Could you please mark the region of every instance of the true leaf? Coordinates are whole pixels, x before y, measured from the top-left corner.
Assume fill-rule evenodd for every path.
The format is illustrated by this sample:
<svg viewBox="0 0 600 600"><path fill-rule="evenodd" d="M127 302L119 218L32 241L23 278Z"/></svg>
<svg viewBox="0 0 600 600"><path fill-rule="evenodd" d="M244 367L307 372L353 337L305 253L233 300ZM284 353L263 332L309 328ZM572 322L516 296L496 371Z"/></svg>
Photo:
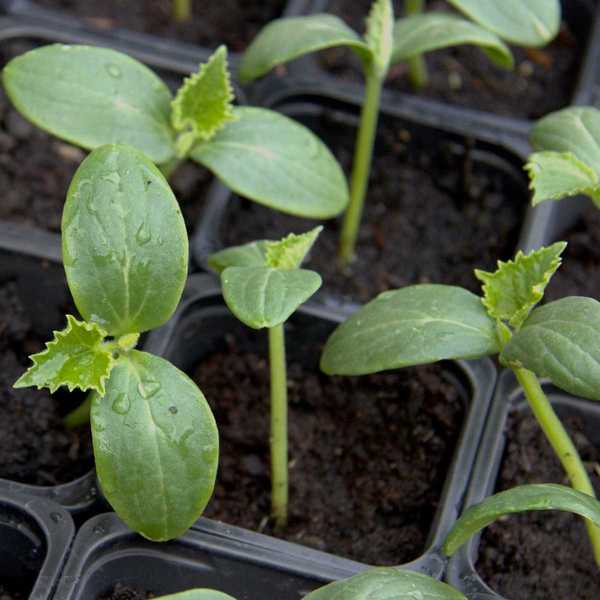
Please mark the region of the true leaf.
<svg viewBox="0 0 600 600"><path fill-rule="evenodd" d="M208 257L208 264L211 269L220 274L228 267L232 266L247 267L262 267L267 265L266 248L267 240L261 240L237 246L230 247L212 254Z"/></svg>
<svg viewBox="0 0 600 600"><path fill-rule="evenodd" d="M593 169L600 177L600 111L592 107L571 107L551 114L537 121L530 133L530 141L535 149L541 151L547 150L561 152L571 152L581 161Z"/></svg>
<svg viewBox="0 0 600 600"><path fill-rule="evenodd" d="M155 163L167 162L175 156L174 135L169 123L171 93L159 77L141 63L123 54L109 49L84 46L55 44L30 51L11 60L3 69L3 83L8 96L20 112L34 124L60 138L90 150L107 143L125 143L140 149Z"/></svg>
<svg viewBox="0 0 600 600"><path fill-rule="evenodd" d="M499 348L495 330L495 322L487 315L479 297L459 287L440 285L423 284L383 293L356 312L344 323L337 328L328 340L321 359L321 368L326 374L358 375L455 358L476 358L497 353Z"/></svg>
<svg viewBox="0 0 600 600"><path fill-rule="evenodd" d="M299 269L283 270L266 267L227 267L221 276L224 299L232 312L240 321L255 329L270 328L285 322L294 311L316 292L321 285L321 277L313 271Z"/></svg>
<svg viewBox="0 0 600 600"><path fill-rule="evenodd" d="M558 387L572 394L595 400L600 400L600 303L593 299L582 297L566 297L535 309L517 333L516 332L504 349L500 357L503 364L517 368L523 367L532 371L540 377L547 377Z"/></svg>
<svg viewBox="0 0 600 600"><path fill-rule="evenodd" d="M77 388L83 390L94 390L104 395L106 381L114 365L113 355L101 345L107 334L96 324L79 321L71 315L67 315L67 327L61 331L55 331L53 340L46 343L46 350L31 356L33 364L14 384L15 388L35 386L39 389L46 387L53 393L61 386L65 386L71 391Z"/></svg>
<svg viewBox="0 0 600 600"><path fill-rule="evenodd" d="M218 591L207 589L198 589L194 590L190 590L174 594L170 594L166 596L161 596L156 599L159 600L235 600L232 596Z"/></svg>
<svg viewBox="0 0 600 600"><path fill-rule="evenodd" d="M389 67L392 54L393 42L394 15L392 5L390 0L375 0L372 5L367 20L367 24L365 40L372 53L372 62L377 72L381 77L385 77Z"/></svg>
<svg viewBox="0 0 600 600"><path fill-rule="evenodd" d="M339 18L328 14L318 14L309 16L285 18L274 20L263 29L250 45L244 54L240 65L239 76L242 83L247 83L265 74L274 67L315 51L338 46L347 46L357 53L364 61L371 61L371 50L367 44Z"/></svg>
<svg viewBox="0 0 600 600"><path fill-rule="evenodd" d="M265 241L266 259L266 266L286 270L298 268L302 263L314 244L323 227L319 226L311 230L302 234L295 234L291 233L279 241Z"/></svg>
<svg viewBox="0 0 600 600"><path fill-rule="evenodd" d="M394 29L394 41L392 59L393 63L404 61L414 56L431 51L457 45L468 44L479 46L496 65L506 68L513 68L513 57L508 47L493 33L472 22L453 15L435 12L430 12L408 17L397 20Z"/></svg>
<svg viewBox="0 0 600 600"><path fill-rule="evenodd" d="M502 38L512 43L523 46L540 46L544 45L554 38L558 32L560 24L560 0L448 0L451 4L485 28L491 30Z"/></svg>
<svg viewBox="0 0 600 600"><path fill-rule="evenodd" d="M161 172L140 152L128 146L108 145L93 151L83 162L77 171L68 190L62 221L62 252L68 283L79 312L88 321L95 321L111 335L146 331L163 324L175 310L186 280L188 249L186 228L177 202Z"/></svg>
<svg viewBox="0 0 600 600"><path fill-rule="evenodd" d="M530 180L530 187L534 192L532 202L534 206L545 200L557 200L579 194L585 194L591 197L596 203L600 203L600 188L598 175L593 169L580 160L571 152L565 152L543 151L532 154L525 167L529 174Z"/></svg>
<svg viewBox="0 0 600 600"><path fill-rule="evenodd" d="M134 350L119 358L107 384L105 397L95 395L92 402L91 419L94 450L98 477L104 494L115 510L127 525L151 540L164 541L184 533L202 513L213 491L218 461L218 434L214 418L202 393L188 377L164 359Z"/></svg>
<svg viewBox="0 0 600 600"><path fill-rule="evenodd" d="M343 171L327 147L307 128L281 114L264 109L243 107L233 109L237 120L229 123L208 142L199 144L192 150L191 157L211 170L233 191L254 201L285 213L312 218L331 218L343 211L348 202L348 187Z"/></svg>
<svg viewBox="0 0 600 600"><path fill-rule="evenodd" d="M474 534L503 516L510 514L529 511L558 510L577 514L600 526L600 502L593 497L566 486L551 484L533 484L519 486L496 494L467 509L456 523L446 539L443 548L446 555L451 556Z"/></svg>
<svg viewBox="0 0 600 600"><path fill-rule="evenodd" d="M308 594L303 600L418 600L466 600L465 596L448 585L420 573L394 568L387 568L381 567L368 570L360 573L348 579L333 582Z"/></svg>
<svg viewBox="0 0 600 600"><path fill-rule="evenodd" d="M563 242L558 242L548 247L543 247L526 255L521 251L517 252L515 258L506 262L498 261L498 269L492 273L479 270L475 270L476 277L483 282L483 288L484 294L483 303L491 317L503 321L508 321L514 328L519 328L535 305L542 299L544 291L552 276L562 263L560 257L567 244Z"/></svg>
<svg viewBox="0 0 600 600"><path fill-rule="evenodd" d="M205 64L201 65L199 72L185 79L184 83L173 100L171 120L174 129L180 133L177 143L178 156L185 156L196 142L210 140L226 123L235 119L232 108L234 95L230 80L227 61L227 51L225 46L220 46Z"/></svg>

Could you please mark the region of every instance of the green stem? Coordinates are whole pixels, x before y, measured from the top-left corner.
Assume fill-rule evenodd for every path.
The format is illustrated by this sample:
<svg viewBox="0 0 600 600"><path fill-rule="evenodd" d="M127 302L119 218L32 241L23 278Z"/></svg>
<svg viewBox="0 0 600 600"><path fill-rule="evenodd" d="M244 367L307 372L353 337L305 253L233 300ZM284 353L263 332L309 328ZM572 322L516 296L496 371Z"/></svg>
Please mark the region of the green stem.
<svg viewBox="0 0 600 600"><path fill-rule="evenodd" d="M344 217L338 251L338 259L342 266L346 267L354 257L356 242L360 225L370 171L375 137L379 112L379 107L383 78L372 70L367 74L365 96L362 108L358 136L355 149L350 186L350 201Z"/></svg>
<svg viewBox="0 0 600 600"><path fill-rule="evenodd" d="M414 89L419 90L425 87L428 83L428 72L426 64L422 54L418 54L408 60L409 74L409 78ZM405 0L405 12L406 16L421 14L424 10L425 0Z"/></svg>
<svg viewBox="0 0 600 600"><path fill-rule="evenodd" d="M191 18L191 0L173 0L173 17L175 21L182 22L189 21Z"/></svg>
<svg viewBox="0 0 600 600"><path fill-rule="evenodd" d="M271 431L270 444L271 448L272 512L277 528L282 528L287 524L288 501L288 444L287 421L287 387L284 324L280 324L269 329L270 386L271 396Z"/></svg>
<svg viewBox="0 0 600 600"><path fill-rule="evenodd" d="M535 374L528 370L521 368L514 368L513 371L524 390L530 406L536 418L567 474L573 488L594 497L595 493L586 470L576 449L568 434L554 411ZM600 528L585 520L596 563L600 566Z"/></svg>
<svg viewBox="0 0 600 600"><path fill-rule="evenodd" d="M65 416L63 420L64 423L67 428L72 429L89 423L92 399L92 393L90 392L82 403L76 408Z"/></svg>
<svg viewBox="0 0 600 600"><path fill-rule="evenodd" d="M165 179L169 180L174 171L176 170L183 161L183 159L178 158L174 158L169 161L165 163L160 164L158 167L165 178Z"/></svg>

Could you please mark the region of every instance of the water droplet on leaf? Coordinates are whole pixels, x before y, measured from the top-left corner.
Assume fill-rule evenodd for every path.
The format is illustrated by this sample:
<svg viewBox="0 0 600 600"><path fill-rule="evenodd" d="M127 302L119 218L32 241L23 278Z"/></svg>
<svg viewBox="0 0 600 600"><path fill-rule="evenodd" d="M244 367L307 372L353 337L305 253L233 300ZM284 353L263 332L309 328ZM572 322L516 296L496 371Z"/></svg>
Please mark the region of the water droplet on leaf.
<svg viewBox="0 0 600 600"><path fill-rule="evenodd" d="M144 245L151 240L151 233L146 223L142 222L139 227L136 234L136 240L140 245Z"/></svg>
<svg viewBox="0 0 600 600"><path fill-rule="evenodd" d="M106 70L110 76L117 79L121 78L122 74L121 70L117 65L113 64L109 64L105 65Z"/></svg>
<svg viewBox="0 0 600 600"><path fill-rule="evenodd" d="M170 406L169 408L169 412L172 414L177 414L178 412L178 410L176 406Z"/></svg>
<svg viewBox="0 0 600 600"><path fill-rule="evenodd" d="M138 384L138 390L140 394L143 398L148 399L155 395L161 389L161 385L158 381L151 379L142 379Z"/></svg>
<svg viewBox="0 0 600 600"><path fill-rule="evenodd" d="M128 413L130 408L130 402L129 398L126 394L122 393L117 396L117 397L113 402L112 407L113 411L120 415L124 415Z"/></svg>

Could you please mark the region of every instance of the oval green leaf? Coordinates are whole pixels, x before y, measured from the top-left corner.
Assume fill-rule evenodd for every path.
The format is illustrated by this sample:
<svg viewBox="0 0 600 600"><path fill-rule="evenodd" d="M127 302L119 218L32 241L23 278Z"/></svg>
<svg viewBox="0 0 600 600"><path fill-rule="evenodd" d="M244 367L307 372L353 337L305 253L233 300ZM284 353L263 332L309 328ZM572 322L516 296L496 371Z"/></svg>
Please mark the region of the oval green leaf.
<svg viewBox="0 0 600 600"><path fill-rule="evenodd" d="M161 325L172 315L181 297L187 274L188 245L186 228L177 202L164 177L148 158L135 149L126 146L108 145L93 151L79 167L68 190L62 221L62 252L68 283L79 312L86 320L96 322L111 335L146 331Z"/></svg>
<svg viewBox="0 0 600 600"><path fill-rule="evenodd" d="M449 0L450 3L483 27L490 30L509 42L523 46L543 46L555 37L558 32L560 24L560 0Z"/></svg>
<svg viewBox="0 0 600 600"><path fill-rule="evenodd" d="M518 368L523 367L532 371L540 377L547 377L558 387L572 394L594 400L600 400L600 303L594 299L582 297L568 297L550 303L534 310L518 332L514 334L504 349L500 357L503 364Z"/></svg>
<svg viewBox="0 0 600 600"><path fill-rule="evenodd" d="M348 187L343 171L330 151L310 130L289 118L270 110L255 108L235 108L234 113L238 120L229 123L209 141L198 145L191 151L191 157L211 170L230 188L237 193L254 201L285 213L316 219L334 217L344 210L348 202Z"/></svg>
<svg viewBox="0 0 600 600"><path fill-rule="evenodd" d="M516 487L506 491L498 493L467 509L456 523L446 539L443 548L444 553L449 556L453 555L470 537L504 515L529 511L554 510L569 512L579 515L600 526L600 502L593 497L566 486L551 484L530 484Z"/></svg>
<svg viewBox="0 0 600 600"><path fill-rule="evenodd" d="M348 46L366 60L370 60L371 52L368 45L338 17L327 14L318 14L310 16L282 18L271 22L264 28L250 45L242 57L239 73L241 83L247 83L265 74L274 67L312 52L338 46Z"/></svg>
<svg viewBox="0 0 600 600"><path fill-rule="evenodd" d="M499 351L495 323L487 314L479 297L459 287L428 284L410 286L396 291L385 292L356 312L344 323L337 328L327 341L321 360L321 368L326 374L359 375L449 359L469 359L494 354Z"/></svg>
<svg viewBox="0 0 600 600"><path fill-rule="evenodd" d="M175 594L170 594L166 596L161 596L156 599L159 600L235 600L232 596L218 591L206 589L198 589L194 590L191 590Z"/></svg>
<svg viewBox="0 0 600 600"><path fill-rule="evenodd" d="M54 44L30 51L10 61L3 70L3 83L9 97L19 111L34 124L60 138L89 150L108 143L122 143L131 145L143 151L156 163L168 162L174 155L174 134L170 126L171 94L166 85L147 67L124 54L109 49L74 45Z"/></svg>
<svg viewBox="0 0 600 600"><path fill-rule="evenodd" d="M448 585L422 574L396 568L385 568L375 568L362 572L348 579L333 582L305 596L304 600L417 600L466 600L465 596Z"/></svg>
<svg viewBox="0 0 600 600"><path fill-rule="evenodd" d="M443 13L430 12L408 17L397 20L394 29L394 43L392 57L392 63L404 61L414 56L431 51L453 46L467 44L479 46L489 57L492 62L501 67L511 69L514 63L511 51L495 34L483 28L476 24L459 17Z"/></svg>
<svg viewBox="0 0 600 600"><path fill-rule="evenodd" d="M297 308L312 296L321 287L321 277L315 272L301 269L283 270L267 267L228 267L221 274L223 296L232 313L242 322L252 328L270 328L285 322L293 314Z"/></svg>
<svg viewBox="0 0 600 600"><path fill-rule="evenodd" d="M534 148L541 151L547 150L559 152L571 152L581 161L595 170L596 174L600 176L600 111L592 107L574 107L555 112L539 120L534 126L530 134L530 141Z"/></svg>
<svg viewBox="0 0 600 600"><path fill-rule="evenodd" d="M132 351L119 359L110 376L104 398L95 393L92 404L91 419L94 450L98 477L104 494L121 519L131 528L154 541L168 540L184 533L202 513L212 494L218 465L218 432L213 415L204 397L192 380L164 359L138 351Z"/></svg>

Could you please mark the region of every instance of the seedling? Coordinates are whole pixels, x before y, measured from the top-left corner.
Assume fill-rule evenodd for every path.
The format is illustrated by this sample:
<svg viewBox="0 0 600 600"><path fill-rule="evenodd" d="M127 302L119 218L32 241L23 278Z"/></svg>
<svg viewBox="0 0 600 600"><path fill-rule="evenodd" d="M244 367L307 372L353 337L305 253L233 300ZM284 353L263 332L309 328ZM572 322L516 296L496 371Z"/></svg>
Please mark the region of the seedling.
<svg viewBox="0 0 600 600"><path fill-rule="evenodd" d="M157 600L235 600L232 596L215 590L205 589L196 589L158 597Z"/></svg>
<svg viewBox="0 0 600 600"><path fill-rule="evenodd" d="M532 203L536 205L545 200L558 200L565 197L581 194L589 196L600 209L600 111L593 107L573 107L550 114L538 121L531 131L530 139L533 146L538 151L532 154L526 167L530 175L531 187L534 192Z"/></svg>
<svg viewBox="0 0 600 600"><path fill-rule="evenodd" d="M191 0L173 0L173 17L176 22L185 22L190 21L192 12Z"/></svg>
<svg viewBox="0 0 600 600"><path fill-rule="evenodd" d="M520 383L534 415L564 468L574 489L594 497L594 490L576 449L542 389L538 377L548 377L558 388L585 398L600 400L600 346L598 334L600 319L600 303L590 298L567 297L536 308L548 283L560 264L560 256L566 246L563 241L528 254L518 253L514 261L498 262L498 269L493 273L476 270L475 274L483 284L483 298L456 286L422 284L383 293L354 314L334 332L327 342L321 361L322 370L328 374L357 375L450 359L468 359L497 355L502 365L512 370ZM600 529L587 522L596 560L600 565Z"/></svg>
<svg viewBox="0 0 600 600"><path fill-rule="evenodd" d="M106 498L126 524L151 540L163 541L180 535L199 517L213 492L218 460L218 434L214 418L202 393L186 375L164 359L134 349L141 333L158 327L169 319L179 302L187 276L188 240L179 206L163 175L143 153L124 145L104 145L93 151L80 165L69 187L62 220L62 252L66 277L74 301L83 321L67 314L67 327L56 332L44 351L32 356L33 365L15 382L15 387L37 386L54 392L59 386L89 391L91 427L97 475Z"/></svg>
<svg viewBox="0 0 600 600"><path fill-rule="evenodd" d="M230 248L214 254L209 259L209 266L220 274L224 299L232 313L247 326L256 329L268 328L269 338L271 421L271 445L272 515L278 528L284 527L287 521L288 505L288 445L287 422L287 385L284 332L284 324L297 308L315 293L321 285L321 278L316 272L300 269L300 265L310 250L322 228L318 227L301 235L291 234L279 241L264 240Z"/></svg>
<svg viewBox="0 0 600 600"><path fill-rule="evenodd" d="M559 0L537 0L525 3L520 0L507 0L499 3L494 0L450 0L451 4L466 14L471 20L441 12L430 12L423 14L412 14L395 22L391 0L375 0L368 16L365 36L361 38L340 19L332 15L324 14L279 19L268 24L259 34L245 53L240 68L240 80L249 82L265 74L274 67L315 51L338 46L348 47L360 58L366 82L365 91L350 183L350 203L345 214L339 243L338 254L341 264L346 267L353 257L368 183L382 87L390 66L400 62L411 61L414 83L423 83L426 79L426 72L421 55L426 52L460 44L473 44L481 47L496 65L507 68L513 68L513 56L502 39L522 45L543 45L553 38L558 30L560 15ZM408 13L419 12L423 1L407 0Z"/></svg>
<svg viewBox="0 0 600 600"><path fill-rule="evenodd" d="M33 50L10 61L3 71L3 82L8 95L21 114L39 127L64 140L89 150L108 143L128 144L144 152L168 177L182 161L190 159L206 167L238 194L274 209L300 216L318 219L330 218L340 213L348 203L348 192L344 174L332 154L320 140L305 127L276 112L260 108L233 106L234 97L228 70L226 47L220 47L196 74L186 79L174 98L164 82L144 65L124 54L104 48L55 44Z"/></svg>

